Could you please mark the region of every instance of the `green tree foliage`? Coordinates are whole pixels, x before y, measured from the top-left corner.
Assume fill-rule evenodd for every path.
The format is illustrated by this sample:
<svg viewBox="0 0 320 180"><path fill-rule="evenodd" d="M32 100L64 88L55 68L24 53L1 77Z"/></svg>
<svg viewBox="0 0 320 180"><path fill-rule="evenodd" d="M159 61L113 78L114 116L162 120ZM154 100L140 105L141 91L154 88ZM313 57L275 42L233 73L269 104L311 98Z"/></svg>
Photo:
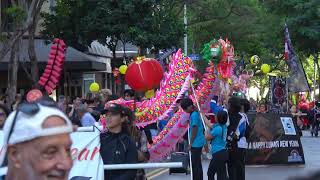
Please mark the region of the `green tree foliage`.
<svg viewBox="0 0 320 180"><path fill-rule="evenodd" d="M264 6L266 7L268 12L272 13L284 18L288 25L291 35L292 40L295 42L297 48L301 51L305 53L314 53L319 51L320 45L320 0L310 0L306 1L300 0L287 0L283 1L275 0L265 0L267 1L262 1Z"/></svg>
<svg viewBox="0 0 320 180"><path fill-rule="evenodd" d="M309 84L313 84L314 78L314 56L311 55L308 57L303 58L305 59L302 64L304 68L308 82ZM319 72L318 72L317 71L318 77L316 77L316 80L319 81ZM320 61L318 57L318 61L316 61L319 65L320 63ZM318 70L319 71L319 68Z"/></svg>
<svg viewBox="0 0 320 180"><path fill-rule="evenodd" d="M152 29L152 33L150 33L151 37L148 39L152 40L152 44L156 50L168 48L173 47L171 46L180 47L182 44L182 39L184 31L183 19L182 18L177 16L177 9L176 2L171 0L161 0L163 1L158 1L155 8L153 8L153 13L152 11L153 16L151 25Z"/></svg>
<svg viewBox="0 0 320 180"><path fill-rule="evenodd" d="M190 16L189 35L193 50L194 51L198 52L203 48L203 44L214 38L228 38L235 47L236 53L238 55L242 55L248 60L252 55L257 54L265 62L271 64L276 63L274 57L280 53L283 48L283 40L279 38L282 31L278 24L280 24L278 17L266 12L264 8L259 1L255 0L251 1L245 0L213 0L209 1L198 1L190 4L188 10Z"/></svg>
<svg viewBox="0 0 320 180"><path fill-rule="evenodd" d="M150 27L152 20L151 16L153 1L149 0L142 0L144 1L135 0L131 1L127 0L120 0L116 1L106 0L102 0L97 3L95 8L82 20L82 24L87 24L83 28L86 35L89 41L93 39L98 39L101 43L105 43L107 38L110 37L110 40L108 44L109 47L115 44L120 40L124 43L129 42L134 42L138 45L145 47L150 46L151 41L149 40L151 27Z"/></svg>
<svg viewBox="0 0 320 180"><path fill-rule="evenodd" d="M130 42L142 48L152 48L161 49L178 44L183 36L183 27L180 22L179 17L174 14L174 8L170 8L170 1L166 0L102 0L98 1L82 0L58 0L57 5L54 9L54 13L48 13L43 15L44 19L44 29L43 33L50 39L54 37L59 37L65 40L67 44L76 48L82 50L93 40L98 40L102 43L107 45L110 49L114 51L117 44L121 40L123 43Z"/></svg>
<svg viewBox="0 0 320 180"><path fill-rule="evenodd" d="M42 24L43 28L42 33L46 39L60 38L64 40L68 45L72 46L77 49L84 51L86 47L88 41L87 34L83 33L83 29L86 25L82 24L82 19L87 16L89 11L92 11L97 3L94 1L78 0L57 0L56 6L52 10L53 13L41 13L44 20Z"/></svg>

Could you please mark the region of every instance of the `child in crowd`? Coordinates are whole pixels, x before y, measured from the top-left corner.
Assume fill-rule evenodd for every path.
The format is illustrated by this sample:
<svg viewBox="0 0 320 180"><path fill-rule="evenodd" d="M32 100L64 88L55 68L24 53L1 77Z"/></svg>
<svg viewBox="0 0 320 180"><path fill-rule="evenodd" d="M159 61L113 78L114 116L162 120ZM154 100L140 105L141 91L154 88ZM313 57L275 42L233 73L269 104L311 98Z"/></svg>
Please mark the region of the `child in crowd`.
<svg viewBox="0 0 320 180"><path fill-rule="evenodd" d="M137 148L135 143L130 136L130 132L128 131L129 127L128 116L122 106L117 104L112 104L105 110L104 114L106 115L106 132L100 134L100 138L101 144L100 151L104 164L119 164L138 163L138 153ZM134 180L136 177L137 170L105 170L105 174L104 179L107 180Z"/></svg>
<svg viewBox="0 0 320 180"><path fill-rule="evenodd" d="M206 132L206 140L211 141L211 145L212 149L211 148L212 157L211 162L210 162L207 174L208 176L208 180L214 180L215 175L217 172L217 179L220 180L226 180L228 179L227 174L226 164L228 159L228 153L226 149L226 145L227 129L226 123L228 119L228 112L222 110L217 113L217 123L216 123L212 125L208 125L212 128L210 132Z"/></svg>

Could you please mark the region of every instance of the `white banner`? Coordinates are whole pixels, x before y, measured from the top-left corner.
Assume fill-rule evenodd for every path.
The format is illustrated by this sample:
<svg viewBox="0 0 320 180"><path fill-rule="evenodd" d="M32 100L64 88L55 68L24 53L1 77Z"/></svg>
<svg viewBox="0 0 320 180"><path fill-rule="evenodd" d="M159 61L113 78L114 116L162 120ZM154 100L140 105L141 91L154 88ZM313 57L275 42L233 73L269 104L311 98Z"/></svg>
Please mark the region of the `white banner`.
<svg viewBox="0 0 320 180"><path fill-rule="evenodd" d="M71 150L71 154L73 159L73 167L70 172L69 177L70 180L100 180L104 179L104 175L103 162L99 152L100 148L100 132L97 130L93 132L76 132L71 134L71 138L73 143Z"/></svg>
<svg viewBox="0 0 320 180"><path fill-rule="evenodd" d="M285 134L286 135L296 135L295 127L291 117L281 117L280 116L281 120Z"/></svg>

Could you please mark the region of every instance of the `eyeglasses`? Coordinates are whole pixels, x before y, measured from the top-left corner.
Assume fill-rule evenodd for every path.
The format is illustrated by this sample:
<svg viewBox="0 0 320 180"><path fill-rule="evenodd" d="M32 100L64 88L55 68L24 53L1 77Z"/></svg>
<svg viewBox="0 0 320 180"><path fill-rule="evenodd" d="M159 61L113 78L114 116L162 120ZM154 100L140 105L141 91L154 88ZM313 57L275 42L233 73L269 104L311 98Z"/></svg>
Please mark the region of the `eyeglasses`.
<svg viewBox="0 0 320 180"><path fill-rule="evenodd" d="M18 106L15 114L11 128L9 132L8 138L7 141L8 143L16 123L17 115L18 117L19 112L21 112L23 113L31 116L37 114L40 110L39 104L44 106L56 108L58 109L55 102L54 101L42 100L40 101L39 101L31 103L23 103Z"/></svg>

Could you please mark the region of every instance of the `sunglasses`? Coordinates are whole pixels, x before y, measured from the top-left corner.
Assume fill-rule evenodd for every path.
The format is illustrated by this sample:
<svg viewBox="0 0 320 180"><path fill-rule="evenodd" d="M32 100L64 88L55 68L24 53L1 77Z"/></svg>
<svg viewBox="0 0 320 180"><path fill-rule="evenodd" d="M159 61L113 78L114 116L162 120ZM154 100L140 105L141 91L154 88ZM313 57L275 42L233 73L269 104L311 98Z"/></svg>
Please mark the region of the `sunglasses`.
<svg viewBox="0 0 320 180"><path fill-rule="evenodd" d="M39 104L43 106L56 108L58 109L55 102L54 101L40 100L42 101L38 101L30 103L23 103L18 106L15 114L11 128L9 132L8 139L7 141L9 142L10 137L13 132L13 130L15 126L18 114L21 112L30 116L37 114L40 110Z"/></svg>
<svg viewBox="0 0 320 180"><path fill-rule="evenodd" d="M0 116L6 116L6 113L0 112Z"/></svg>

